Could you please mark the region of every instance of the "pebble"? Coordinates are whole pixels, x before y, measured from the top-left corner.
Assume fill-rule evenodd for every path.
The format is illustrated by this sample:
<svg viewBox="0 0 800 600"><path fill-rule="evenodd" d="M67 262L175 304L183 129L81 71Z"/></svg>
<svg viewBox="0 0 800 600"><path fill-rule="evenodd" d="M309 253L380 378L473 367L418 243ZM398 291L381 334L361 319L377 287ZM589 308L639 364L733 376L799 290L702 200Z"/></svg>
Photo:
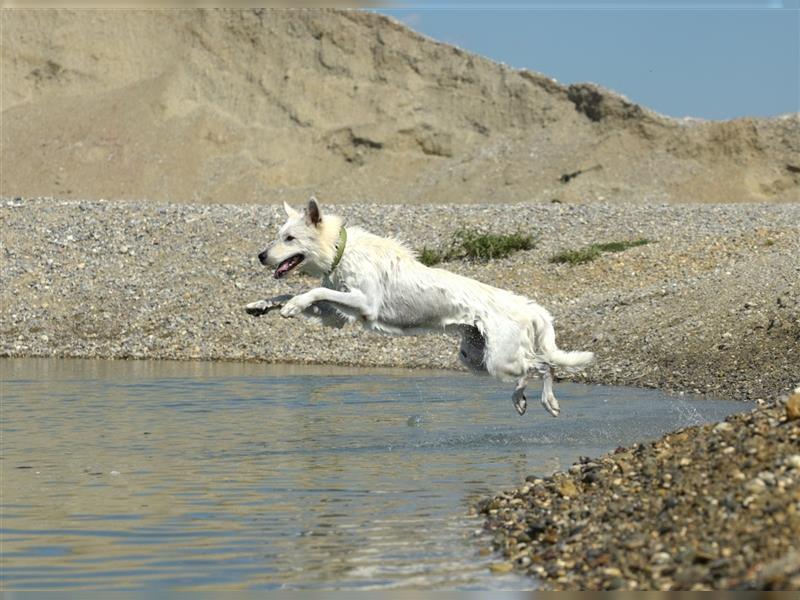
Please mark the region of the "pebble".
<svg viewBox="0 0 800 600"><path fill-rule="evenodd" d="M766 490L766 485L764 481L760 478L756 478L746 483L744 487L746 491L755 494L761 493Z"/></svg>
<svg viewBox="0 0 800 600"><path fill-rule="evenodd" d="M511 563L494 563L489 566L490 572L497 574L503 574L511 572L514 568L514 565Z"/></svg>
<svg viewBox="0 0 800 600"><path fill-rule="evenodd" d="M800 393L794 393L786 400L786 415L789 420L793 420L800 419Z"/></svg>
<svg viewBox="0 0 800 600"><path fill-rule="evenodd" d="M668 563L672 561L672 558L670 554L666 552L657 552L652 556L651 561L654 564L659 565L663 565Z"/></svg>
<svg viewBox="0 0 800 600"><path fill-rule="evenodd" d="M728 432L733 430L733 426L729 423L723 421L714 426L712 430L715 433L723 433Z"/></svg>
<svg viewBox="0 0 800 600"><path fill-rule="evenodd" d="M569 479L564 480L559 482L556 487L557 491L565 498L571 498L577 496L579 493L578 487L576 485L573 481Z"/></svg>

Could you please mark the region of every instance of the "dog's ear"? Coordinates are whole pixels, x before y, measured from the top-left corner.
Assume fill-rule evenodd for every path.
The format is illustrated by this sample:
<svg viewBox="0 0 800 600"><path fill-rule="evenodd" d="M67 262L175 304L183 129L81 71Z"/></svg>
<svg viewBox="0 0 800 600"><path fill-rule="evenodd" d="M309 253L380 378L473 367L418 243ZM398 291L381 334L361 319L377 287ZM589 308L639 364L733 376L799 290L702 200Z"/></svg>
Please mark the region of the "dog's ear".
<svg viewBox="0 0 800 600"><path fill-rule="evenodd" d="M309 224L315 226L319 225L322 217L318 202L317 202L316 198L312 196L309 201L306 211L306 219Z"/></svg>
<svg viewBox="0 0 800 600"><path fill-rule="evenodd" d="M294 209L285 201L284 200L283 205L284 209L288 217L295 217L299 215L299 211L298 211Z"/></svg>

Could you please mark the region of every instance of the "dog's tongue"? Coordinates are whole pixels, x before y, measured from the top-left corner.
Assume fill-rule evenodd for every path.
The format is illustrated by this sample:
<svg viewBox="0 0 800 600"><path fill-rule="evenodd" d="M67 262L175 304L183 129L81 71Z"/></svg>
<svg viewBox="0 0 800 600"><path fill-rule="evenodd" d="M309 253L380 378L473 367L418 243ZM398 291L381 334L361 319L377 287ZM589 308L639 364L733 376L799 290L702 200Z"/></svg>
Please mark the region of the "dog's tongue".
<svg viewBox="0 0 800 600"><path fill-rule="evenodd" d="M279 279L285 275L293 268L302 261L302 255L295 255L281 262L274 273L274 278Z"/></svg>

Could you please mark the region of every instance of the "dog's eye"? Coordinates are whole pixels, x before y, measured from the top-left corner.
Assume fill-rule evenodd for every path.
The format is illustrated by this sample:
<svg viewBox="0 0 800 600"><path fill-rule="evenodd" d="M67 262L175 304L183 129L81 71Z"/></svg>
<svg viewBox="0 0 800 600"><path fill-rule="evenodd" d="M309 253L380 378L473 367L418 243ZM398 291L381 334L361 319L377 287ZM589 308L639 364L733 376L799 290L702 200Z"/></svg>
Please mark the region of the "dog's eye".
<svg viewBox="0 0 800 600"><path fill-rule="evenodd" d="M288 235L285 239L286 242L290 242L294 240L295 239L294 236Z"/></svg>

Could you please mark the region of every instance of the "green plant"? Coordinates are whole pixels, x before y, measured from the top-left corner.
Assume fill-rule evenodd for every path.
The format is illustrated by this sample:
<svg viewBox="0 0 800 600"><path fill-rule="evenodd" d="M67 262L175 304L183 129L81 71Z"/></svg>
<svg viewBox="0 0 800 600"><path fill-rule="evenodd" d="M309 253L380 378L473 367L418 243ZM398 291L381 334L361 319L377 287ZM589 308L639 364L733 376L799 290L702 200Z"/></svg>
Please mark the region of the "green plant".
<svg viewBox="0 0 800 600"><path fill-rule="evenodd" d="M645 238L638 238L640 239L626 241L612 242L600 244L596 244L600 251L605 252L620 252L630 248L648 244L653 241Z"/></svg>
<svg viewBox="0 0 800 600"><path fill-rule="evenodd" d="M532 235L521 232L509 234L496 234L474 230L461 229L455 232L453 239L453 258L465 258L475 260L489 260L497 258L504 258L517 251L532 249L535 245L536 241Z"/></svg>
<svg viewBox="0 0 800 600"><path fill-rule="evenodd" d="M555 263L566 263L574 265L589 262L597 258L602 253L596 245L592 245L578 250L563 250L551 257L550 262Z"/></svg>
<svg viewBox="0 0 800 600"><path fill-rule="evenodd" d="M586 263L596 259L604 252L620 252L630 248L651 243L653 241L645 238L640 238L635 240L620 241L597 244L592 244L579 250L563 250L551 257L550 262L555 263L565 263L573 265Z"/></svg>
<svg viewBox="0 0 800 600"><path fill-rule="evenodd" d="M485 261L498 258L504 258L517 251L532 249L536 244L536 238L530 234L519 232L508 234L495 234L480 230L460 229L454 233L448 246L444 249L439 250L425 246L418 253L418 259L427 266L432 266L441 262L464 259Z"/></svg>
<svg viewBox="0 0 800 600"><path fill-rule="evenodd" d="M441 251L425 246L418 252L418 260L423 264L427 266L432 266L442 262L444 257Z"/></svg>

